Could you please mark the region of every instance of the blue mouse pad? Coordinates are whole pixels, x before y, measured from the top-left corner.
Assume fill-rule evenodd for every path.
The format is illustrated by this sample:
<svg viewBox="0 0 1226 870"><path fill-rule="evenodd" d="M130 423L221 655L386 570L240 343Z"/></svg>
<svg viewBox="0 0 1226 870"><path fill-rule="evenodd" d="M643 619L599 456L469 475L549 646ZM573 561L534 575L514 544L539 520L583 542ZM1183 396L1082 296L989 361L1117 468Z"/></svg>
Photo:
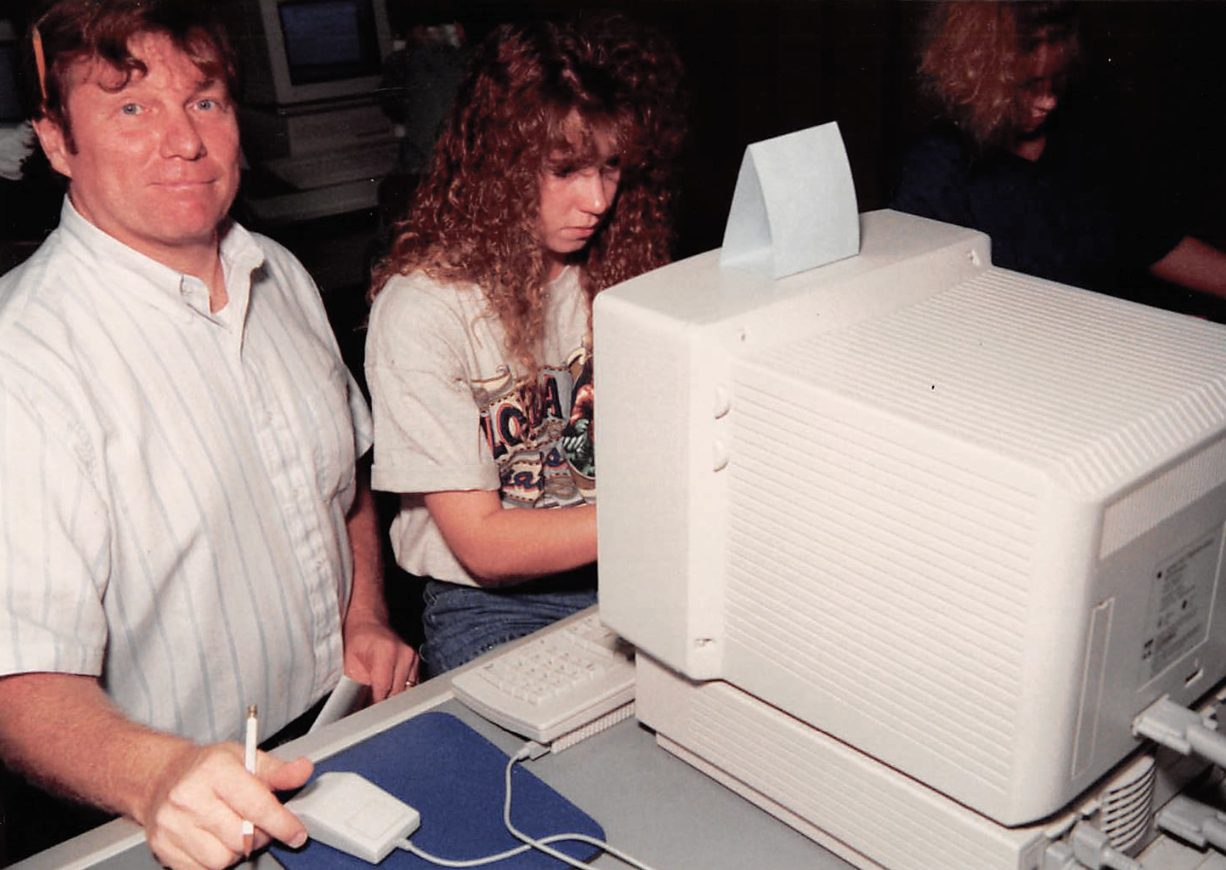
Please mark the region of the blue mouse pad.
<svg viewBox="0 0 1226 870"><path fill-rule="evenodd" d="M491 855L521 845L502 824L507 754L451 714L432 712L421 714L317 763L315 775L331 770L357 772L420 811L421 824L410 840L424 851L449 860L465 860ZM602 826L518 763L512 771L512 824L534 839L565 832L604 839ZM371 867L367 862L311 840L299 851L276 843L271 850L279 862L290 870ZM563 863L534 849L488 866L502 870L563 867ZM395 849L377 866L389 868L436 868L405 850ZM599 850L588 844L562 840L551 847L579 860L590 860Z"/></svg>

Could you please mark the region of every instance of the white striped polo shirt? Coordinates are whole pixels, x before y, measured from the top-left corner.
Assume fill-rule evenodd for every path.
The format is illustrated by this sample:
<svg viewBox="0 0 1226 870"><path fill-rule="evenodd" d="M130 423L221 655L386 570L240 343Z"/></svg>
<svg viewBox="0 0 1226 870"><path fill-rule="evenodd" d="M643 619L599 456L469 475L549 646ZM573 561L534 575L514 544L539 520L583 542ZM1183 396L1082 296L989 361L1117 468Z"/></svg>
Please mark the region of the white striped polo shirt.
<svg viewBox="0 0 1226 870"><path fill-rule="evenodd" d="M342 671L341 624L350 589L352 561L344 520L354 495L354 461L370 444L370 419L364 400L341 359L315 284L294 257L276 243L233 225L221 244L229 301L223 311L210 315L206 285L135 252L84 220L66 199L60 226L30 260L0 279L0 675L44 671L96 675L121 710L138 722L205 742L239 737L247 705L259 704L263 738L297 716L334 685Z"/></svg>

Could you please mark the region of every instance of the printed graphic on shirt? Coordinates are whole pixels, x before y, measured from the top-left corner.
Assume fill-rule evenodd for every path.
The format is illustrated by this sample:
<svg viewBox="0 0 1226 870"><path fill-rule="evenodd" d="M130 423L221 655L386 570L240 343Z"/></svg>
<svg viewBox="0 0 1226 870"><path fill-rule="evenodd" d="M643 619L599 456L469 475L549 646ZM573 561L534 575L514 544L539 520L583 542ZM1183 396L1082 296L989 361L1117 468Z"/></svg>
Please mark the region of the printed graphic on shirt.
<svg viewBox="0 0 1226 870"><path fill-rule="evenodd" d="M594 412L594 391L592 379L592 358L588 355L574 384L574 398L569 419L562 433L561 444L574 483L586 501L595 501L595 468L593 420Z"/></svg>
<svg viewBox="0 0 1226 870"><path fill-rule="evenodd" d="M515 380L505 368L494 378L472 384L472 392L480 412L480 433L499 471L501 499L507 507L558 507L584 503L585 495L578 485L562 446L563 433L571 416L576 383L590 354L584 347L571 354L562 368L542 369L537 390L529 390L525 382Z"/></svg>

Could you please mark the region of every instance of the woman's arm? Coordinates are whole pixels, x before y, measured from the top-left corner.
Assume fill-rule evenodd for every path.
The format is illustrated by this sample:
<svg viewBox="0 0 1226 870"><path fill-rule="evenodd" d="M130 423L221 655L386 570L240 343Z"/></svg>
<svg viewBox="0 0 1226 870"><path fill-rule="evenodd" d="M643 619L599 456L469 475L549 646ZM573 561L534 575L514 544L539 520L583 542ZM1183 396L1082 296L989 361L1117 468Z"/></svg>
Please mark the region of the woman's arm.
<svg viewBox="0 0 1226 870"><path fill-rule="evenodd" d="M499 585L515 583L583 566L596 560L596 509L592 504L552 509L504 509L496 491L438 491L424 495L424 502L447 544L468 573L481 585Z"/></svg>
<svg viewBox="0 0 1226 870"><path fill-rule="evenodd" d="M1226 299L1226 253L1194 237L1185 236L1172 250L1150 267L1150 273L1162 280Z"/></svg>

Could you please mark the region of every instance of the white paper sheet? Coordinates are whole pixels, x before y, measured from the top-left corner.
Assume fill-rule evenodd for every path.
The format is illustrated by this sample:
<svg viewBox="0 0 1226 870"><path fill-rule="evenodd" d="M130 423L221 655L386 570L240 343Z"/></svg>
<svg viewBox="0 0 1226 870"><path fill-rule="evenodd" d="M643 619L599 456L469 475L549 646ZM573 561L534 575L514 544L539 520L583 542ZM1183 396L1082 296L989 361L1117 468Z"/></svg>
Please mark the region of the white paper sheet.
<svg viewBox="0 0 1226 870"><path fill-rule="evenodd" d="M833 122L752 144L746 150L727 222L720 259L721 265L767 270L776 279L854 255L859 251L859 218L854 186L844 145L837 124Z"/></svg>

